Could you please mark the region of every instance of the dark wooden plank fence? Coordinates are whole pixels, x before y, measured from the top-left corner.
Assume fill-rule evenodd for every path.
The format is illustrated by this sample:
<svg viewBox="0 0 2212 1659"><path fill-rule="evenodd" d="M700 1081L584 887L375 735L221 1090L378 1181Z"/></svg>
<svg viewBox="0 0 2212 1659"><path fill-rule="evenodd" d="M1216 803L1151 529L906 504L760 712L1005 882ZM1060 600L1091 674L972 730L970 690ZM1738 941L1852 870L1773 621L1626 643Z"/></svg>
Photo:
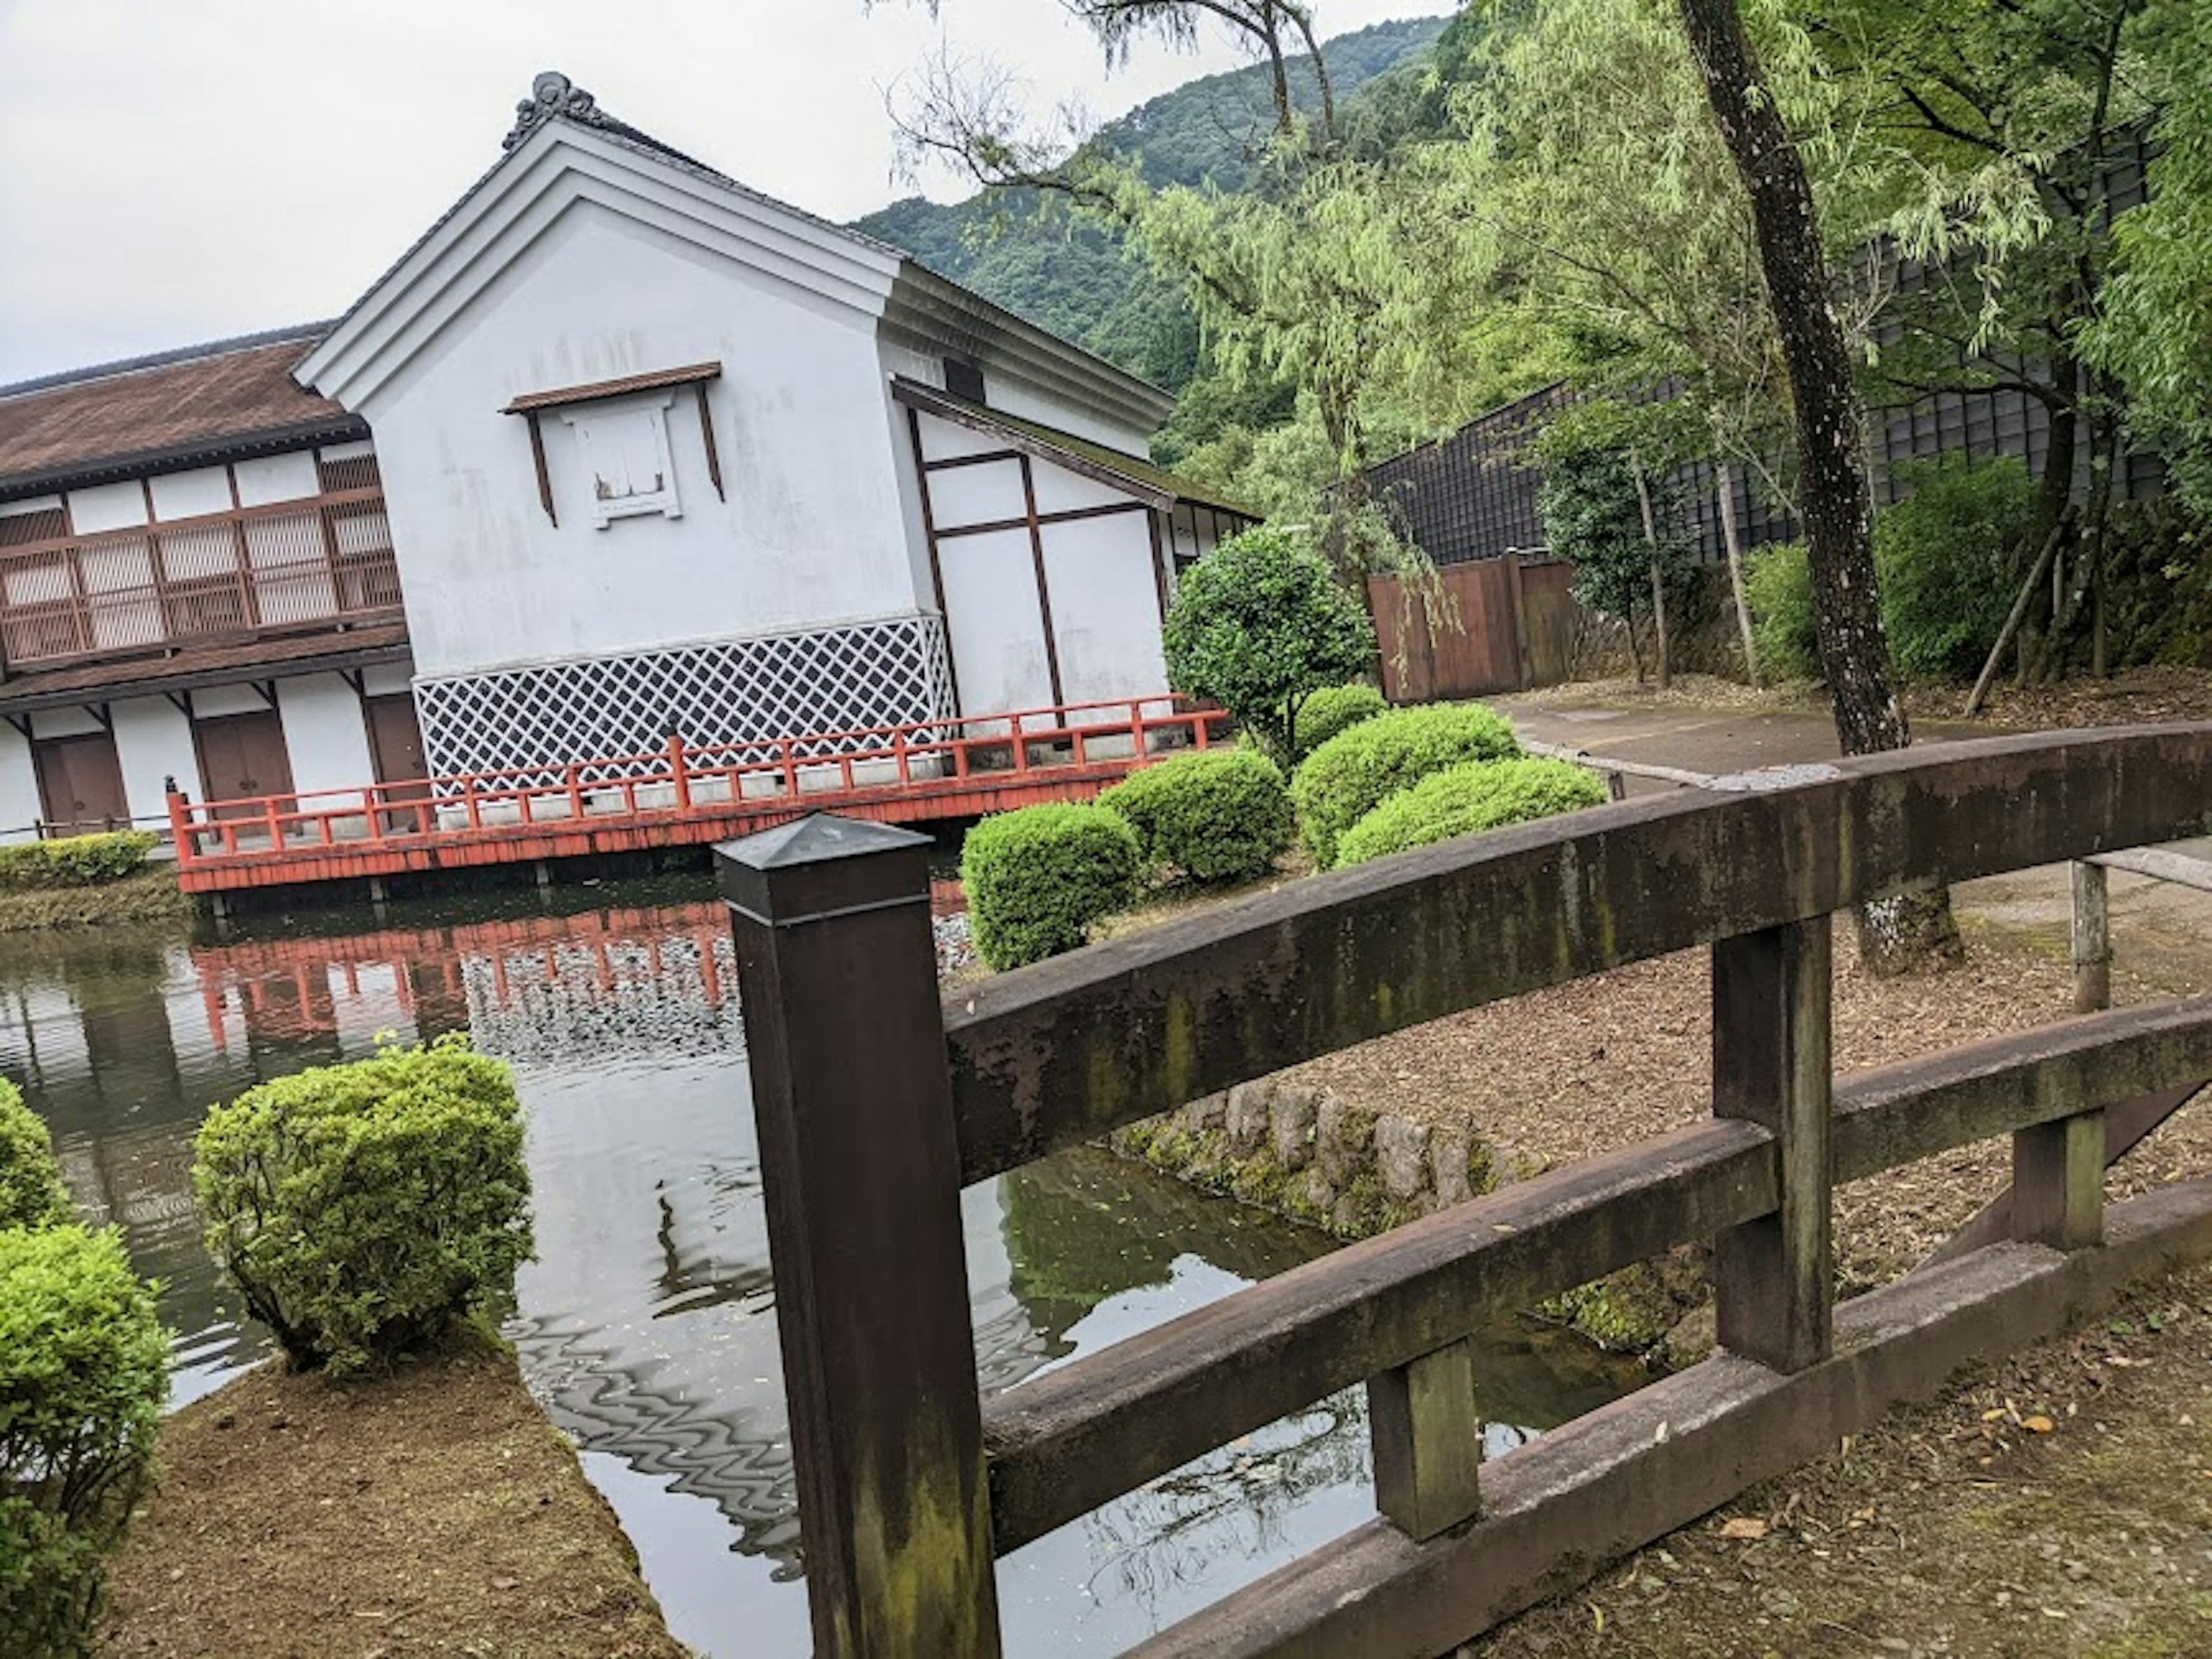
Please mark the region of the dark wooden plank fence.
<svg viewBox="0 0 2212 1659"><path fill-rule="evenodd" d="M817 1643L825 1656L995 1655L994 1557L1343 1386L1365 1382L1373 1407L1378 1519L1160 1634L1139 1651L1186 1655L1434 1655L1859 1429L1895 1401L1934 1390L1960 1362L2034 1340L2135 1271L2212 1247L2212 1181L2189 1181L2104 1212L2100 1186L2107 1104L2195 1089L2212 1076L2212 998L2108 1012L1835 1081L1829 1065L1829 917L1925 878L1950 881L2174 840L2212 829L2212 724L2001 738L1735 780L1443 844L1301 882L992 980L952 998L934 1018L923 844L902 831L822 820L720 849L753 1045L765 1183ZM1714 1120L1516 1185L1354 1245L980 1402L956 1231L957 1188L1216 1089L1442 1015L1701 944L1714 949ZM1720 1352L1484 1467L1463 1344L1480 1322L1686 1242L1717 1237ZM2016 1188L2002 1234L1953 1261L1838 1306L1828 1256L1832 1187L2001 1133L2014 1136Z"/></svg>
<svg viewBox="0 0 2212 1659"><path fill-rule="evenodd" d="M1562 683L1570 676L1580 609L1571 596L1572 567L1556 562L1525 562L1516 555L1438 568L1437 579L1456 614L1456 623L1431 622L1426 608L1397 576L1380 574L1368 578L1368 600L1381 647L1385 695L1395 703L1488 695Z"/></svg>

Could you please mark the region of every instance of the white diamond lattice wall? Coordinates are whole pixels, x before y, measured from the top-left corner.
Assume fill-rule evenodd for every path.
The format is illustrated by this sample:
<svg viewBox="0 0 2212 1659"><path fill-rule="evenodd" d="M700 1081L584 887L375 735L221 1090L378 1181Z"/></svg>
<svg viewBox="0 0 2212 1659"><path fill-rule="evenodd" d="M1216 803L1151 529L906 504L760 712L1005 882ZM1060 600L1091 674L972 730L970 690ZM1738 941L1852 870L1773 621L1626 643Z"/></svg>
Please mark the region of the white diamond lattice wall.
<svg viewBox="0 0 2212 1659"><path fill-rule="evenodd" d="M569 763L657 755L674 733L693 748L930 721L955 714L942 627L935 617L918 615L841 628L418 682L416 695L427 758L435 775L548 770L520 781L550 782ZM644 769L606 764L588 769L590 781ZM858 745L824 741L802 746L802 753L817 754Z"/></svg>

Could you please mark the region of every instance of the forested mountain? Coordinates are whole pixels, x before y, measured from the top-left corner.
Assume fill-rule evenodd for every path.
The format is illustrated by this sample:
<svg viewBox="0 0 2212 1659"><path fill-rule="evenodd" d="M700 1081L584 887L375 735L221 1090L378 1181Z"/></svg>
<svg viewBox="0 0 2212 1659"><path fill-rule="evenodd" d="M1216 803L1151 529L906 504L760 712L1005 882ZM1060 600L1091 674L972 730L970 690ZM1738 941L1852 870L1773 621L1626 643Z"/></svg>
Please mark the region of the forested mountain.
<svg viewBox="0 0 2212 1659"><path fill-rule="evenodd" d="M1156 271L1115 232L1029 191L1002 191L941 206L918 197L905 198L855 222L854 228L908 252L930 268L1048 329L1170 389L1181 390L1200 368L1198 334L1176 281ZM1100 154L1134 161L1154 185L1210 184L1226 191L1246 188L1274 119L1266 65L1256 64L1242 70L1198 78L1103 126L1091 142ZM1384 21L1322 44L1346 131L1356 140L1363 112L1387 103L1395 111L1417 100L1425 58L1450 20L1437 17ZM1298 79L1301 104L1318 102L1310 70Z"/></svg>

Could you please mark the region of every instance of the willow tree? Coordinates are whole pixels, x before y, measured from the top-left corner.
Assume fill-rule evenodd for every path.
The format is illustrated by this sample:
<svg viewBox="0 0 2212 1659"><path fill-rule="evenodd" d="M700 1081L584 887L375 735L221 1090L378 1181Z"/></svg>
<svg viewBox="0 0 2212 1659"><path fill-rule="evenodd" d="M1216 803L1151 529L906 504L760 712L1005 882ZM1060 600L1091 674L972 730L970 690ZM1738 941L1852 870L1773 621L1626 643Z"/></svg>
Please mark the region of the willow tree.
<svg viewBox="0 0 2212 1659"><path fill-rule="evenodd" d="M1872 539L1872 508L1858 404L1807 169L1734 0L1678 0L1717 126L1748 197L1763 279L1790 389L1799 478L1797 499L1812 580L1815 637L1840 745L1847 756L1902 749L1911 741L1881 617ZM1934 885L1864 907L1859 918L1862 955L1879 972L1964 954L1946 889Z"/></svg>

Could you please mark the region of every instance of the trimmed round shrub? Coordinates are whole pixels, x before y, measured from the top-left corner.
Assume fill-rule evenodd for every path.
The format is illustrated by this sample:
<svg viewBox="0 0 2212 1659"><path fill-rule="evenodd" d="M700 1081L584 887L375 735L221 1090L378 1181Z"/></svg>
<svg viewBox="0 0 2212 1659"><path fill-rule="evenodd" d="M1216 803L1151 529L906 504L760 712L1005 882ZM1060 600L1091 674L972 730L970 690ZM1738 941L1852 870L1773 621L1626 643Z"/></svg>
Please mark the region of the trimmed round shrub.
<svg viewBox="0 0 2212 1659"><path fill-rule="evenodd" d="M1291 788L1303 836L1321 868L1337 863L1339 839L1386 799L1431 775L1468 762L1509 759L1521 753L1509 723L1481 704L1462 703L1399 709L1370 717L1340 732L1309 756L1295 775Z"/></svg>
<svg viewBox="0 0 2212 1659"><path fill-rule="evenodd" d="M61 1176L47 1126L26 1104L19 1089L10 1081L0 1079L0 1228L38 1228L62 1224L71 1219L75 1210Z"/></svg>
<svg viewBox="0 0 2212 1659"><path fill-rule="evenodd" d="M1365 683L1355 683L1315 691L1299 707L1295 721L1295 750L1301 755L1308 755L1341 732L1362 721L1388 711L1389 705L1381 692Z"/></svg>
<svg viewBox="0 0 2212 1659"><path fill-rule="evenodd" d="M1279 768L1264 756L1249 748L1190 751L1134 773L1102 794L1098 804L1124 818L1136 836L1140 858L1147 866L1168 866L1201 884L1248 881L1265 873L1293 838L1293 815L1288 787Z"/></svg>
<svg viewBox="0 0 2212 1659"><path fill-rule="evenodd" d="M151 832L126 831L94 834L15 844L0 848L0 888L29 890L98 885L123 878L140 870L160 838Z"/></svg>
<svg viewBox="0 0 2212 1659"><path fill-rule="evenodd" d="M521 1118L511 1075L504 1064L472 1052L465 1036L451 1035L425 1048L390 1047L359 1062L313 1069L264 1084L210 1112L197 1138L193 1180L210 1251L295 1366L349 1372L437 1344L458 1322L492 1311L512 1297L515 1270L532 1252Z"/></svg>
<svg viewBox="0 0 2212 1659"><path fill-rule="evenodd" d="M132 1271L117 1231L59 1226L0 1230L0 1636L9 1656L76 1656L88 1651L103 1589L105 1560L122 1535L148 1470L167 1388L167 1338L156 1316L153 1290Z"/></svg>
<svg viewBox="0 0 2212 1659"><path fill-rule="evenodd" d="M987 817L968 832L963 848L962 873L975 948L986 963L996 970L1017 967L1081 946L1091 923L1132 902L1141 855L1135 833L1120 814L1097 805L1045 804Z"/></svg>
<svg viewBox="0 0 2212 1659"><path fill-rule="evenodd" d="M1603 803L1607 792L1598 776L1571 763L1544 757L1463 764L1431 775L1384 801L1345 833L1340 842L1338 864L1346 866L1461 836L1559 814Z"/></svg>

